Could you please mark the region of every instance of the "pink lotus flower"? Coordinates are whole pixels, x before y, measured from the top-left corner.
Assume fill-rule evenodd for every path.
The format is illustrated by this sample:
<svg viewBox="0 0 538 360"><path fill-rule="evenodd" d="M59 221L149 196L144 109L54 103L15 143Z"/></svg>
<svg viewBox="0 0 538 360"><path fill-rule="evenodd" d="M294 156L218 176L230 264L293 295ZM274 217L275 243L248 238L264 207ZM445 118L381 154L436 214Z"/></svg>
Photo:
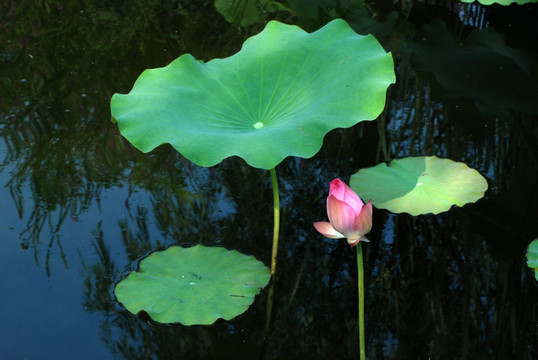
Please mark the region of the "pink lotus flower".
<svg viewBox="0 0 538 360"><path fill-rule="evenodd" d="M329 238L347 238L348 243L352 246L356 246L361 241L370 242L364 236L372 229L372 204L371 200L365 205L356 193L352 190L343 182L339 179L336 179L331 182L329 195L327 199L327 213L330 222L315 222L314 226L321 234Z"/></svg>

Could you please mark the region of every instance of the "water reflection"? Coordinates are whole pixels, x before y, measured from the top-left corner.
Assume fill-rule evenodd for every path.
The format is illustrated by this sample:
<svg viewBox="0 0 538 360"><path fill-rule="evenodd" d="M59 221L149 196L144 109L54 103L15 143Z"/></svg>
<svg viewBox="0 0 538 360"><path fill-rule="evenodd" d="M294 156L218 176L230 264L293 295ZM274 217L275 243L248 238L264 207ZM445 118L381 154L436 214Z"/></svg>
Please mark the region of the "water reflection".
<svg viewBox="0 0 538 360"><path fill-rule="evenodd" d="M230 159L211 169L196 168L167 146L143 155L124 142L110 118L108 104L111 93L127 91L143 68L163 66L185 51L205 60L235 53L244 39L264 25L259 23L245 29L228 23L216 13L211 2L197 7L190 2L115 4L97 3L87 8L76 2L65 5L52 1L46 5L12 2L0 28L2 69L0 105L0 132L2 136L2 209L10 223L2 229L3 279L0 283L10 311L3 313L2 333L10 334L8 357L20 357L45 335L27 336L28 319L19 315L25 312L41 325L50 317L40 309L56 314L54 304L62 299L66 304L51 325L56 332L73 317L80 333L101 337L97 358L149 359L234 357L257 358L262 351L266 320L265 293L258 297L250 310L236 319L209 327L165 326L147 322L126 312L114 299L111 287L146 254L173 244L200 244L224 246L248 253L269 264L272 222L270 180L267 172L247 167L241 159ZM378 120L328 134L321 152L312 159L287 159L279 166L282 212L276 316L269 351L270 358L357 358L355 255L344 242L330 241L317 235L311 222L324 217L327 185L336 176L346 179L360 168L408 155L438 155L470 164L487 176L491 190L482 202L438 216L411 217L375 210L371 243L365 247L367 299L366 319L369 359L452 358L533 359L537 289L522 260L524 247L537 235L536 215L537 143L535 103L508 92L499 99L498 92L514 88L514 81L486 68L472 68L477 90L441 64L446 52L459 40L466 41L467 51L475 57L480 47L469 48L471 30L494 41L497 60L509 59L526 96L533 97L536 72L517 61L522 50L531 57L535 48L510 50L511 33L502 38L462 24L459 13L442 5L399 2L399 10L383 2L368 10L363 4L324 2L303 12L299 2L289 2L291 11L278 10L274 15L314 30L334 16L344 16L355 29L375 33L387 49L392 49L397 63L398 83L391 88L387 108ZM81 336L73 340L64 359L75 353L94 354L96 344ZM61 338L36 347L54 354ZM482 7L470 25L482 24L489 10ZM443 30L433 31L429 21L434 16L445 23ZM435 34L451 44L421 40ZM497 95L491 98L487 93L494 75ZM36 287L43 297L33 300L26 295ZM43 289L43 272L48 276L51 290ZM477 58L487 62L492 47ZM24 297L25 308L14 307Z"/></svg>

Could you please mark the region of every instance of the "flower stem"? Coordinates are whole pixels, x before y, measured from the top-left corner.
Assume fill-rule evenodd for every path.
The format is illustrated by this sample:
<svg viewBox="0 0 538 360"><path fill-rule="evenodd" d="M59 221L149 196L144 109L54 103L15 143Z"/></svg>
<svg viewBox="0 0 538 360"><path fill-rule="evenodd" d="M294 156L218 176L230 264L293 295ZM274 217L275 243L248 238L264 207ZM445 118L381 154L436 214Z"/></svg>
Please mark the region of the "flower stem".
<svg viewBox="0 0 538 360"><path fill-rule="evenodd" d="M278 246L280 214L279 195L278 184L276 172L275 168L271 168L270 172L272 183L273 192L274 210L274 219L273 240L271 261L271 265L270 272L272 277L276 272L276 263Z"/></svg>
<svg viewBox="0 0 538 360"><path fill-rule="evenodd" d="M357 258L358 280L358 316L359 328L360 360L366 360L365 342L364 319L364 279L363 262L362 247L362 243L360 240L356 247L357 251Z"/></svg>

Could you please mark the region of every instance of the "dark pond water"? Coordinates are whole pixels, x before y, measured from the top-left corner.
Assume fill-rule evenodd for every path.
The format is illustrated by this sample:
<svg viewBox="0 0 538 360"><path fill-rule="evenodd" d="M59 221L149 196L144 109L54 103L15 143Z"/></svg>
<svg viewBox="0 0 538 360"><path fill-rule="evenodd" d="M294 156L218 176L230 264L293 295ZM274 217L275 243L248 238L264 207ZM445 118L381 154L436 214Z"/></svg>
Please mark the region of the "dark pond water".
<svg viewBox="0 0 538 360"><path fill-rule="evenodd" d="M344 241L325 239L314 230L312 222L326 219L325 202L329 183L335 176L346 180L357 170L407 155L435 155L466 163L480 171L490 183L484 200L438 215L412 216L375 209L371 243L365 246L366 338L369 359L530 359L537 358L538 285L524 262L525 248L538 234L537 5L484 7L447 1L435 3L384 1L364 6L361 1L289 1L290 11L257 8L258 18L241 18L244 4L228 12L232 24L216 11L212 1L47 1L2 1L0 5L0 211L0 359L258 359L265 343L266 290L245 314L210 326L167 326L146 322L127 312L114 298L112 288L147 253L174 244L222 245L254 256L269 265L272 224L272 198L269 172L248 167L241 159L231 158L212 168L197 168L167 145L144 155L128 144L110 121L109 100L114 92L127 92L143 69L163 66L185 52L205 60L234 54L246 38L260 31L268 19L278 19L314 31L335 17L344 17L359 34L374 33L386 50L392 51L397 68L397 83L389 89L387 107L379 119L329 133L320 152L311 159L288 158L277 167L281 190L282 218L274 325L266 357L273 359L358 359L355 254Z"/></svg>

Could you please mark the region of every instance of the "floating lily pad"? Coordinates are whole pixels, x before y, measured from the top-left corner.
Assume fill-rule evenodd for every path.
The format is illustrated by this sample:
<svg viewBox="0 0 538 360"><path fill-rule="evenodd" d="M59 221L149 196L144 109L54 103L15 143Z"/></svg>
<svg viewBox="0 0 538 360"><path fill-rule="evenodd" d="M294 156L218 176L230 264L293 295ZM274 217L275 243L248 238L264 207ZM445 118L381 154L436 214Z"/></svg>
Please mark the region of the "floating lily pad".
<svg viewBox="0 0 538 360"><path fill-rule="evenodd" d="M197 60L189 54L183 55L164 68L143 71L129 94L115 94L111 101L111 111L123 136L144 153L164 143L169 143L185 157L200 166L213 166L229 156L239 156L255 168L272 169L287 156L311 157L319 151L325 134L332 129L349 127L363 120L374 120L384 108L387 87L395 81L394 67L391 55L386 53L374 37L357 35L344 20L334 20L316 32L310 34L297 27L271 20L260 34L247 39L240 52L228 58L212 60L206 63Z"/></svg>
<svg viewBox="0 0 538 360"><path fill-rule="evenodd" d="M189 248L173 246L164 251L154 252L140 262L139 271L131 273L115 286L115 296L134 315L144 310L155 321L162 323L180 323L184 325L206 325L214 323L219 318L229 320L246 311L262 288L266 286L270 278L269 270L264 264L250 256L218 247L206 247L199 245Z"/></svg>
<svg viewBox="0 0 538 360"><path fill-rule="evenodd" d="M527 259L527 266L534 270L536 280L538 281L538 239L534 239L531 243L528 248Z"/></svg>
<svg viewBox="0 0 538 360"><path fill-rule="evenodd" d="M406 212L412 215L431 213L435 214L449 210L453 205L462 206L467 203L475 202L483 196L488 187L487 182L479 172L470 168L465 164L433 156L431 157L408 157L391 161L389 165L383 163L371 168L361 169L351 177L350 186L365 201L371 199L375 207L387 209L395 213L401 213Z"/></svg>

